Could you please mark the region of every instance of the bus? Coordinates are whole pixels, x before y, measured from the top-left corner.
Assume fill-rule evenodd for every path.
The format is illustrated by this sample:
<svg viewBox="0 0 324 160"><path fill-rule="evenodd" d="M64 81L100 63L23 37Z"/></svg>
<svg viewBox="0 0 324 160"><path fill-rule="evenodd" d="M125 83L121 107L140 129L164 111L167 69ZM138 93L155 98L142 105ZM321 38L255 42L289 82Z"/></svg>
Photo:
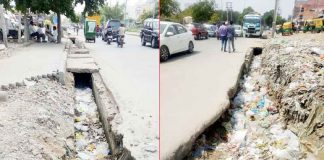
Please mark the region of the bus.
<svg viewBox="0 0 324 160"><path fill-rule="evenodd" d="M249 37L253 36L257 37L261 37L263 33L264 29L264 21L262 16L258 13L257 13L253 12L255 13L250 13L244 16L243 21L243 34L245 37Z"/></svg>

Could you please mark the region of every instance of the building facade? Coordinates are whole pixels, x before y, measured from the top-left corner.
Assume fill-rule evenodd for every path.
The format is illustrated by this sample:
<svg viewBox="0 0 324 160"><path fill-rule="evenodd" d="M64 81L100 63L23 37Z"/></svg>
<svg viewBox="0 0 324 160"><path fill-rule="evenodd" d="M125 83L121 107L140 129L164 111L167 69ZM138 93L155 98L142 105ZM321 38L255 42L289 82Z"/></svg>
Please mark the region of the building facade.
<svg viewBox="0 0 324 160"><path fill-rule="evenodd" d="M293 18L298 21L303 21L309 19L321 17L323 17L324 13L324 0L295 0L294 14Z"/></svg>

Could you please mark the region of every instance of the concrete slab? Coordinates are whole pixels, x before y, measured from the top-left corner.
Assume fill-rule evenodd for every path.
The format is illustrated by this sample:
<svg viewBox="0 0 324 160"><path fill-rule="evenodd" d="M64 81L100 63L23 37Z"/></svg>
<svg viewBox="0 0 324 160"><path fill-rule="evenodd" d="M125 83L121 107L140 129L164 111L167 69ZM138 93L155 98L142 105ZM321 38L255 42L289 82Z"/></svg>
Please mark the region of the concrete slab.
<svg viewBox="0 0 324 160"><path fill-rule="evenodd" d="M93 58L68 58L67 61L67 71L77 73L94 73L99 71L99 69L95 63Z"/></svg>
<svg viewBox="0 0 324 160"><path fill-rule="evenodd" d="M85 49L72 49L71 52L71 54L89 54L89 50Z"/></svg>
<svg viewBox="0 0 324 160"><path fill-rule="evenodd" d="M93 57L89 54L68 54L68 58L91 58Z"/></svg>

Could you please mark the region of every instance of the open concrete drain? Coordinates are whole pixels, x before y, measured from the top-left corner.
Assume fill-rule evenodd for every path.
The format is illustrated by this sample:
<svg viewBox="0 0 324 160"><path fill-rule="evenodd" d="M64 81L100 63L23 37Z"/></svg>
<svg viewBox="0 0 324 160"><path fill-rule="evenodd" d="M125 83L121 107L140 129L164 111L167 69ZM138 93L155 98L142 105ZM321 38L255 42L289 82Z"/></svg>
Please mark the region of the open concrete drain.
<svg viewBox="0 0 324 160"><path fill-rule="evenodd" d="M249 74L243 75L243 78L240 82L240 89L231 101L231 105L227 112L213 125L206 130L197 140L190 155L188 155L186 159L255 159L298 159L301 153L299 145L299 140L297 136L289 130L287 130L279 115L271 96L267 92L267 84L265 75L261 71L261 58L262 48L255 48L252 50L254 55Z"/></svg>
<svg viewBox="0 0 324 160"><path fill-rule="evenodd" d="M76 99L75 116L75 121L74 125L75 129L75 139L76 153L76 157L82 160L94 160L94 159L98 160L103 159L101 160L107 159L110 153L109 146L107 142L102 124L100 121L97 106L95 102L92 90L91 74L83 74L85 73L80 74L74 73L75 83L75 88L76 86L75 93Z"/></svg>

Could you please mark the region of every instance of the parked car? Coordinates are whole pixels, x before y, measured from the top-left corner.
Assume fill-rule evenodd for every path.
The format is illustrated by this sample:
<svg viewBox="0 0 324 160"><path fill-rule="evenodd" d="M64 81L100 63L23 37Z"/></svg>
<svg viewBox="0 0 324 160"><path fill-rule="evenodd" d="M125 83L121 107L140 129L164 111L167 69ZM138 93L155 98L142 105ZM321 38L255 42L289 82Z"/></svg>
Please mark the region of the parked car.
<svg viewBox="0 0 324 160"><path fill-rule="evenodd" d="M102 40L106 42L107 40L107 34L106 34L108 30L108 26L110 26L112 29L113 37L113 41L116 41L118 33L119 27L120 29L121 24L120 20L111 20L107 21L107 22L103 31L102 32Z"/></svg>
<svg viewBox="0 0 324 160"><path fill-rule="evenodd" d="M178 23L162 21L160 23L160 36L161 40L160 45L160 60L162 61L166 61L169 57L170 55L181 52L186 51L191 54L194 50L194 38L190 30L186 29L186 27Z"/></svg>
<svg viewBox="0 0 324 160"><path fill-rule="evenodd" d="M207 30L209 38L210 37L217 37L217 33L216 26L209 24L204 24L204 26Z"/></svg>
<svg viewBox="0 0 324 160"><path fill-rule="evenodd" d="M150 43L152 48L158 48L159 42L159 34L158 36L159 30L158 32L159 26L159 19L155 19L149 18L144 21L144 26L140 33L142 47L146 45L146 43Z"/></svg>
<svg viewBox="0 0 324 160"><path fill-rule="evenodd" d="M203 38L208 39L208 34L207 30L202 24L198 23L190 23L192 24L188 24L186 25L189 30L191 30L192 34L193 36L194 34L194 39L197 40L201 40Z"/></svg>
<svg viewBox="0 0 324 160"><path fill-rule="evenodd" d="M21 28L21 36L25 35L24 34L24 25L23 27L20 23L19 25L18 22L13 18L11 14L4 14L5 23L6 29L6 33L8 38L18 39L18 29L20 24ZM1 42L3 40L3 36L2 29L0 29L0 38Z"/></svg>
<svg viewBox="0 0 324 160"><path fill-rule="evenodd" d="M242 26L238 25L234 25L235 31L235 36L239 37L243 37L243 33Z"/></svg>

